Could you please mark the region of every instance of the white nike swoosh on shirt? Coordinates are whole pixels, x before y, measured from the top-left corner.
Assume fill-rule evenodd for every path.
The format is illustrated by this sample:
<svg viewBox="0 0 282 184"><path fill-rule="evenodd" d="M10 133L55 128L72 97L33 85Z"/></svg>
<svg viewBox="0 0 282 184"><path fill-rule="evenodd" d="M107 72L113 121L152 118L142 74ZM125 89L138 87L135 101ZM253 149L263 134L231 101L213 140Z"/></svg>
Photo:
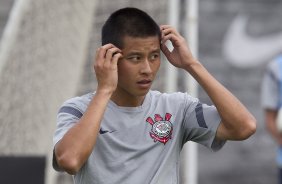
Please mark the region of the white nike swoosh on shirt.
<svg viewBox="0 0 282 184"><path fill-rule="evenodd" d="M231 24L229 28L226 33L225 37L223 41L223 53L229 63L235 66L242 68L254 67L269 61L271 59L276 55L282 51L282 32L261 37L256 38L248 34L246 30L248 22L248 18L243 15L238 15Z"/></svg>

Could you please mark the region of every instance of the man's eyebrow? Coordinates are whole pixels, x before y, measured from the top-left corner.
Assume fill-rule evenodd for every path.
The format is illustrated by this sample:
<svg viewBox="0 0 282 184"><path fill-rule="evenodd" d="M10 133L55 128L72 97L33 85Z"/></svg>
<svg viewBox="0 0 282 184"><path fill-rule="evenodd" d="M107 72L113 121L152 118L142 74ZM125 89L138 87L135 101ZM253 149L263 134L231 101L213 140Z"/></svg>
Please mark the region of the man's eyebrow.
<svg viewBox="0 0 282 184"><path fill-rule="evenodd" d="M159 48L156 49L152 51L152 53L156 52L160 52L162 50Z"/></svg>
<svg viewBox="0 0 282 184"><path fill-rule="evenodd" d="M134 51L127 54L128 55L141 55L143 53L136 51Z"/></svg>
<svg viewBox="0 0 282 184"><path fill-rule="evenodd" d="M138 51L133 51L129 53L128 52L127 56L134 55L143 55L143 53ZM160 52L160 48L158 48L153 50L149 53L156 53Z"/></svg>

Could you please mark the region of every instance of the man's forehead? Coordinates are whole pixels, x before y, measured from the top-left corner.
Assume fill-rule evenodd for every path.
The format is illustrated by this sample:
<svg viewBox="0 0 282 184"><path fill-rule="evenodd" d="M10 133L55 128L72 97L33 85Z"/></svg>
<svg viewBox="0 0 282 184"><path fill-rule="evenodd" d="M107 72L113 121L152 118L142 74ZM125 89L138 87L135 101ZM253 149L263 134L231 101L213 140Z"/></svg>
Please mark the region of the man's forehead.
<svg viewBox="0 0 282 184"><path fill-rule="evenodd" d="M160 44L160 40L158 36L153 36L141 37L125 36L124 36L122 40L123 40L123 43L132 42L137 42L135 43L139 42L143 43L144 42L154 42L158 44L159 42Z"/></svg>
<svg viewBox="0 0 282 184"><path fill-rule="evenodd" d="M135 37L125 36L123 40L123 49L138 50L142 49L159 50L160 48L160 41L158 37L158 36L140 37Z"/></svg>

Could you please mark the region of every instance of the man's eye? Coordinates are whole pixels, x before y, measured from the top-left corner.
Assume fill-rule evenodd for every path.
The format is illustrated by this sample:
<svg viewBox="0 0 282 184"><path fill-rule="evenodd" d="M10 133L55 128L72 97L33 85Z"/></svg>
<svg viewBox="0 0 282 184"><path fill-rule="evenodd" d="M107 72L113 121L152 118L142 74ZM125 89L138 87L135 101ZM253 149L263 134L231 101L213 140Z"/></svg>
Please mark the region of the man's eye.
<svg viewBox="0 0 282 184"><path fill-rule="evenodd" d="M128 60L133 61L138 61L142 58L139 56L132 56L128 58Z"/></svg>
<svg viewBox="0 0 282 184"><path fill-rule="evenodd" d="M150 60L154 60L158 58L159 58L159 54L153 54L150 56Z"/></svg>

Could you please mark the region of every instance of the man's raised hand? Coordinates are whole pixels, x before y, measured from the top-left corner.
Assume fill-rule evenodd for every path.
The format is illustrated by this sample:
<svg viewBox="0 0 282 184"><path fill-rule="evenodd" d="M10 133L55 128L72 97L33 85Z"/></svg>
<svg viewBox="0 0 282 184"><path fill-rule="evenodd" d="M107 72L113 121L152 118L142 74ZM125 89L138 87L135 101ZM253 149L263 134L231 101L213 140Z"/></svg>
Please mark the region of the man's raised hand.
<svg viewBox="0 0 282 184"><path fill-rule="evenodd" d="M170 63L176 67L186 69L188 69L190 65L198 61L196 61L196 60L193 56L186 42L186 41L172 26L168 25L161 25L160 28L162 37L161 40L161 49L164 54L167 58ZM170 51L166 44L165 44L167 40L171 41L174 50Z"/></svg>
<svg viewBox="0 0 282 184"><path fill-rule="evenodd" d="M94 64L94 68L96 75L96 76L98 83L97 91L100 91L99 90L111 93L114 92L117 86L118 78L118 73L117 64L120 58L122 57L121 50L113 45L114 44L107 44L97 49Z"/></svg>

